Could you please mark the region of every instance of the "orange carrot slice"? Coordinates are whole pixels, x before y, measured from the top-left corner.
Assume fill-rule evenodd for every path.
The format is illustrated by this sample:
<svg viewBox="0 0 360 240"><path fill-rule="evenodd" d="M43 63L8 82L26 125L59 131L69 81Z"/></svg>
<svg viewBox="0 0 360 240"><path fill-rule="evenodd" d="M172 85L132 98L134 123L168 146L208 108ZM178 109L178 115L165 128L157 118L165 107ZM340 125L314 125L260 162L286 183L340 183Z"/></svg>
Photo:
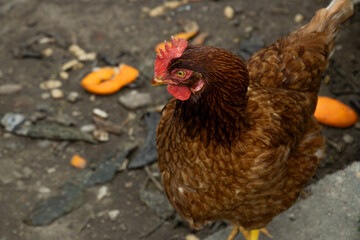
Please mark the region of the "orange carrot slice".
<svg viewBox="0 0 360 240"><path fill-rule="evenodd" d="M332 98L319 96L317 106L314 114L317 120L321 123L325 125L336 127L343 128L349 127L356 123L358 119L358 116L355 111L343 103L339 101Z"/></svg>
<svg viewBox="0 0 360 240"><path fill-rule="evenodd" d="M82 159L79 155L75 154L72 158L70 164L71 162L71 165L77 168L83 169L86 168L87 164L87 162L83 157Z"/></svg>
<svg viewBox="0 0 360 240"><path fill-rule="evenodd" d="M190 39L195 36L198 32L199 31L193 31L191 32L187 32L179 33L175 35L174 36L175 40L177 38L183 38L187 40ZM156 46L155 50L158 54L159 52L159 48L163 49L164 51L165 49L165 43L163 42L161 43L160 43ZM170 46L171 48L171 44L170 42L168 43Z"/></svg>
<svg viewBox="0 0 360 240"><path fill-rule="evenodd" d="M116 69L107 67L97 70L87 75L81 82L83 88L92 93L102 95L112 94L116 92L126 85L130 83L136 79L140 71L132 67L125 64L121 64L118 69L118 73L116 73Z"/></svg>

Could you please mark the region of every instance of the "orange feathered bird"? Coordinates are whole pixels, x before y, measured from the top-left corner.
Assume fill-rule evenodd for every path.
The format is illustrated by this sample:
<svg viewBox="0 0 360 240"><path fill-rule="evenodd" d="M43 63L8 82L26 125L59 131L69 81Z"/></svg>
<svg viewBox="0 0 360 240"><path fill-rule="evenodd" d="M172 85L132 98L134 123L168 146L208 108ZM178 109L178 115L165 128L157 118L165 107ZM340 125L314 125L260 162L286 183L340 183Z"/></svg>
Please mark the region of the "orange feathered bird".
<svg viewBox="0 0 360 240"><path fill-rule="evenodd" d="M152 85L168 84L167 91L174 96L164 108L157 132L157 141L158 161L164 187L169 200L179 214L187 220L192 228L198 229L210 221L222 219L230 221L234 225L234 229L228 239L233 239L240 230L247 239L257 239L259 231L268 234L265 227L276 215L289 208L297 199L300 192L314 174L319 163L324 155L324 139L321 135L321 128L313 115L316 105L322 75L334 50L334 40L340 24L353 14L353 4L348 0L333 0L328 7L318 11L310 22L272 45L257 52L245 63L235 55L221 48L189 45L184 39L173 39L171 44L158 54L155 63L155 77L151 80Z"/></svg>

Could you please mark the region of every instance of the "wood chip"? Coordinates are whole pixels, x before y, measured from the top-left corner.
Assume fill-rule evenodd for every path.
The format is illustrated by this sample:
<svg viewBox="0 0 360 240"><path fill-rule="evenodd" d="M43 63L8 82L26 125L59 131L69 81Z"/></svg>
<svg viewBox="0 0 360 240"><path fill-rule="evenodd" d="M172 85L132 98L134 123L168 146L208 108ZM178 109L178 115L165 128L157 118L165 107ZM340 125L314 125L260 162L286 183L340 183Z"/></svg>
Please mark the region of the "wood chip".
<svg viewBox="0 0 360 240"><path fill-rule="evenodd" d="M74 59L70 61L65 63L62 67L62 71L64 71L75 70L80 69L84 67L84 65L76 59Z"/></svg>

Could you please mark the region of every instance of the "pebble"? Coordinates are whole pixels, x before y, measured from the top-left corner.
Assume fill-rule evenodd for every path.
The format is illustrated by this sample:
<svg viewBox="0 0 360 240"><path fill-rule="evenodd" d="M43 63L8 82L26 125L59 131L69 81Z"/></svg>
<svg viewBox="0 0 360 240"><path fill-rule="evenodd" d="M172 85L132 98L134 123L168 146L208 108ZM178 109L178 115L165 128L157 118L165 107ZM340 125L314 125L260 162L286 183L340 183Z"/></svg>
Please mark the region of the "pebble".
<svg viewBox="0 0 360 240"><path fill-rule="evenodd" d="M53 141L47 140L42 140L38 142L38 146L41 148L46 149L44 148L49 148L51 146L52 142Z"/></svg>
<svg viewBox="0 0 360 240"><path fill-rule="evenodd" d="M354 142L354 138L350 135L349 134L345 134L344 136L343 134L343 140L346 144L350 144Z"/></svg>
<svg viewBox="0 0 360 240"><path fill-rule="evenodd" d="M199 240L201 239L196 236L197 235L192 234L188 234L185 239L186 240Z"/></svg>
<svg viewBox="0 0 360 240"><path fill-rule="evenodd" d="M360 122L356 122L358 123L355 123L354 127L356 128L354 129L360 130Z"/></svg>
<svg viewBox="0 0 360 240"><path fill-rule="evenodd" d="M64 92L62 90L58 89L52 89L51 92L51 97L56 98L54 99L59 99L64 97Z"/></svg>
<svg viewBox="0 0 360 240"><path fill-rule="evenodd" d="M42 51L42 55L45 57L49 57L52 56L53 52L53 49L51 48L47 48Z"/></svg>
<svg viewBox="0 0 360 240"><path fill-rule="evenodd" d="M244 31L245 33L249 33L253 31L254 27L253 29L253 26L248 26L246 27L245 27Z"/></svg>
<svg viewBox="0 0 360 240"><path fill-rule="evenodd" d="M110 219L110 220L115 221L120 212L119 210L115 209L114 210L110 210L108 213L108 215Z"/></svg>
<svg viewBox="0 0 360 240"><path fill-rule="evenodd" d="M108 187L106 186L101 186L99 189L97 196L97 200L100 200L105 197L108 193Z"/></svg>
<svg viewBox="0 0 360 240"><path fill-rule="evenodd" d="M301 23L304 19L304 18L302 14L296 14L294 17L294 21L297 23Z"/></svg>
<svg viewBox="0 0 360 240"><path fill-rule="evenodd" d="M3 84L5 85L0 85L0 95L8 95L13 94L19 92L22 88L22 86L18 84Z"/></svg>
<svg viewBox="0 0 360 240"><path fill-rule="evenodd" d="M64 71L62 71L62 73L61 71L59 75L61 79L66 80L69 78L69 73L68 73Z"/></svg>
<svg viewBox="0 0 360 240"><path fill-rule="evenodd" d="M56 171L56 168L48 168L47 171L48 174L50 174Z"/></svg>
<svg viewBox="0 0 360 240"><path fill-rule="evenodd" d="M95 138L96 139L101 142L105 142L109 141L109 133L101 129L96 129L95 131L94 129L93 135Z"/></svg>
<svg viewBox="0 0 360 240"><path fill-rule="evenodd" d="M45 100L50 98L51 97L50 93L46 92L47 93L42 93L41 96L42 99Z"/></svg>
<svg viewBox="0 0 360 240"><path fill-rule="evenodd" d="M92 111L94 115L104 119L108 118L108 114L104 111L100 109L96 108L94 109L92 110L94 111Z"/></svg>
<svg viewBox="0 0 360 240"><path fill-rule="evenodd" d="M124 186L126 187L124 188L131 188L133 186L133 182L125 182Z"/></svg>
<svg viewBox="0 0 360 240"><path fill-rule="evenodd" d="M125 106L126 108L134 110L135 109L149 105L151 102L152 101L151 96L149 93L140 93L136 90L133 90L119 97L119 102Z"/></svg>
<svg viewBox="0 0 360 240"><path fill-rule="evenodd" d="M46 90L58 88L62 86L62 82L58 80L49 80L44 82L43 82L39 85L41 89Z"/></svg>
<svg viewBox="0 0 360 240"><path fill-rule="evenodd" d="M224 8L224 12L223 12L225 17L229 19L232 19L234 16L235 12L233 8L229 6L227 6Z"/></svg>
<svg viewBox="0 0 360 240"><path fill-rule="evenodd" d="M93 132L96 128L97 127L93 124L86 124L88 125L84 125L79 129L83 132Z"/></svg>
<svg viewBox="0 0 360 240"><path fill-rule="evenodd" d="M80 96L78 92L70 92L67 97L67 100L72 103L74 103L80 99Z"/></svg>
<svg viewBox="0 0 360 240"><path fill-rule="evenodd" d="M30 167L25 166L22 171L22 177L25 178L29 178L31 177L33 173L32 169L28 168Z"/></svg>
<svg viewBox="0 0 360 240"><path fill-rule="evenodd" d="M44 194L50 193L52 191L50 189L44 186L40 186L42 187L39 187L38 192Z"/></svg>
<svg viewBox="0 0 360 240"><path fill-rule="evenodd" d="M166 9L165 6L161 5L159 6L154 8L150 10L147 9L145 10L149 12L147 12L150 17L156 17L160 16L164 14Z"/></svg>

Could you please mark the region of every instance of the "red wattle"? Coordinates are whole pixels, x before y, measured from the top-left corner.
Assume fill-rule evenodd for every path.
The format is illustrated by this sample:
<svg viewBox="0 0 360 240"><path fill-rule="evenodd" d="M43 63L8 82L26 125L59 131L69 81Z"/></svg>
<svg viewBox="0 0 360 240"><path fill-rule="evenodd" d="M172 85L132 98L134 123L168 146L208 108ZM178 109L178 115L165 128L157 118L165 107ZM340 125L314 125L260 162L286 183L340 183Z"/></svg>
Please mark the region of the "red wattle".
<svg viewBox="0 0 360 240"><path fill-rule="evenodd" d="M178 85L168 84L167 89L170 94L174 97L182 101L188 100L189 99L191 95L191 91L189 87L182 85Z"/></svg>

